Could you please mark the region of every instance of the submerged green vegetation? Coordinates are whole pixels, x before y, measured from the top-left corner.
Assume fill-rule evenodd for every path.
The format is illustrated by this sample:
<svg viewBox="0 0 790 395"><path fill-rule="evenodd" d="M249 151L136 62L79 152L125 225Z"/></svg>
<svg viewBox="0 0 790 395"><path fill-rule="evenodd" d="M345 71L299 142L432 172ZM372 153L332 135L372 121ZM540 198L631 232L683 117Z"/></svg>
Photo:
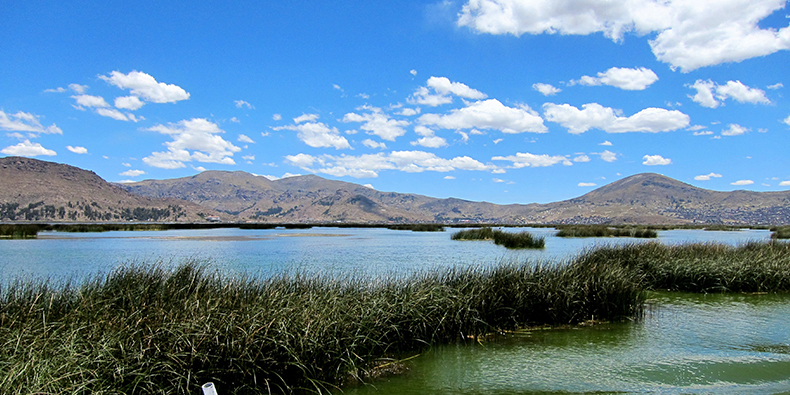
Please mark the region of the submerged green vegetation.
<svg viewBox="0 0 790 395"><path fill-rule="evenodd" d="M528 232L521 232L515 233L492 229L489 227L484 227L479 229L471 229L459 231L451 236L451 240L459 240L463 241L474 240L493 240L495 244L514 249L523 248L545 248L545 239L542 237L537 237Z"/></svg>
<svg viewBox="0 0 790 395"><path fill-rule="evenodd" d="M658 234L655 230L642 227L611 227L604 225L575 225L571 226L562 226L556 236L559 237L623 237L646 238L657 238Z"/></svg>
<svg viewBox="0 0 790 395"><path fill-rule="evenodd" d="M593 320L624 320L641 318L647 290L761 292L790 291L790 244L782 242L751 243L736 247L715 244L665 245L654 242L592 249L565 263L528 262L443 269L402 277L364 278L334 278L317 275L281 275L263 279L240 275L225 275L191 261L169 270L161 264L128 266L77 285L52 281L15 281L0 289L0 387L11 394L46 393L92 394L96 393L197 394L202 383L213 380L221 394L246 394L312 392L324 393L348 383L370 378L383 366L411 356L434 344L461 341L481 335L540 325L571 325Z"/></svg>

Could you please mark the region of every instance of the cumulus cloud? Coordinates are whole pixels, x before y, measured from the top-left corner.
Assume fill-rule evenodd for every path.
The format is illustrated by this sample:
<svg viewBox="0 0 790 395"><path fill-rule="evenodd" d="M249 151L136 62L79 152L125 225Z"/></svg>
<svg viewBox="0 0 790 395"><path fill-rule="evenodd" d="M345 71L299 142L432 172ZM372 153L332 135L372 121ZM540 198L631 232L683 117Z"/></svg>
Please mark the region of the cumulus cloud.
<svg viewBox="0 0 790 395"><path fill-rule="evenodd" d="M583 104L581 110L568 104L545 103L543 107L546 120L558 123L567 128L569 133L576 134L581 134L592 128L600 129L608 133L642 132L653 133L673 131L688 126L690 121L689 116L677 110L669 110L657 108L647 108L629 117L620 116L620 111L595 103Z"/></svg>
<svg viewBox="0 0 790 395"><path fill-rule="evenodd" d="M548 167L559 163L570 167L572 163L567 157L559 155L553 156L545 154L536 155L529 153L521 153L519 152L514 155L504 156L496 156L492 158L492 160L499 161L508 161L512 162L512 168L537 167Z"/></svg>
<svg viewBox="0 0 790 395"><path fill-rule="evenodd" d="M240 134L237 139L237 141L247 143L254 143L256 142L249 137L243 134Z"/></svg>
<svg viewBox="0 0 790 395"><path fill-rule="evenodd" d="M671 159L662 157L661 155L644 155L642 164L648 166L665 165L669 165L672 163Z"/></svg>
<svg viewBox="0 0 790 395"><path fill-rule="evenodd" d="M45 127L43 126L36 115L20 111L14 114L10 114L6 113L2 110L0 110L0 129L15 132L28 132L29 137L37 137L41 134L63 134L62 130L53 123L52 125Z"/></svg>
<svg viewBox="0 0 790 395"><path fill-rule="evenodd" d="M445 129L471 129L471 128L500 130L504 133L516 134L525 132L544 133L548 131L541 117L534 111L525 105L517 107L508 107L495 99L474 102L463 108L453 110L448 114L444 115L434 114L423 114L417 121L424 125L433 125Z"/></svg>
<svg viewBox="0 0 790 395"><path fill-rule="evenodd" d="M605 146L611 146L614 144L607 140L603 142L598 144L598 145Z"/></svg>
<svg viewBox="0 0 790 395"><path fill-rule="evenodd" d="M692 133L694 134L692 135L697 136L711 135L715 134L711 131L696 131Z"/></svg>
<svg viewBox="0 0 790 395"><path fill-rule="evenodd" d="M788 125L789 127L790 125L790 116L786 117L788 118L785 118L782 122Z"/></svg>
<svg viewBox="0 0 790 395"><path fill-rule="evenodd" d="M742 126L737 124L730 124L728 129L722 131L722 135L725 136L733 136L742 135L751 130L751 129Z"/></svg>
<svg viewBox="0 0 790 395"><path fill-rule="evenodd" d="M369 111L363 114L351 113L344 114L343 122L355 122L362 123L360 129L365 130L368 134L375 135L387 141L395 141L397 137L403 136L407 131L403 128L409 125L409 121L392 119L379 108L368 106L364 106L359 109Z"/></svg>
<svg viewBox="0 0 790 395"><path fill-rule="evenodd" d="M766 97L765 93L762 89L748 87L739 81L729 81L723 85L716 84L710 80L698 80L688 86L698 92L694 95L689 97L695 102L707 108L716 108L720 105L727 99L733 99L742 103L765 104L771 104L770 100Z"/></svg>
<svg viewBox="0 0 790 395"><path fill-rule="evenodd" d="M25 140L15 145L9 146L1 150L0 153L8 155L29 157L40 156L55 156L57 152L44 148L40 143L33 143L28 140Z"/></svg>
<svg viewBox="0 0 790 395"><path fill-rule="evenodd" d="M82 94L88 89L88 85L82 85L74 83L68 85L69 89L73 91L78 94Z"/></svg>
<svg viewBox="0 0 790 395"><path fill-rule="evenodd" d="M467 99L477 100L486 99L487 95L464 84L459 82L453 82L445 77L431 77L427 80L426 87L420 87L407 101L413 104L426 105L434 107L452 102L452 95Z"/></svg>
<svg viewBox="0 0 790 395"><path fill-rule="evenodd" d="M595 154L599 155L602 160L608 162L613 162L617 160L617 154L608 150L605 150L605 151Z"/></svg>
<svg viewBox="0 0 790 395"><path fill-rule="evenodd" d="M346 149L351 147L347 139L341 135L337 128L330 128L327 124L320 122L314 122L319 117L315 114L301 116L294 119L295 124L286 126L274 127L273 130L291 130L297 132L297 137L309 146L318 148L323 147L333 147L336 149Z"/></svg>
<svg viewBox="0 0 790 395"><path fill-rule="evenodd" d="M621 41L626 33L633 32L641 35L656 34L648 43L657 59L685 72L708 66L748 59L767 55L790 48L790 27L779 29L761 28L758 22L785 6L785 0L711 0L658 2L651 0L638 0L615 2L604 0L568 0L559 4L553 0L470 0L464 5L457 21L458 26L466 26L479 33L520 35L525 34L545 34L584 35L599 33L615 41Z"/></svg>
<svg viewBox="0 0 790 395"><path fill-rule="evenodd" d="M97 96L88 95L82 94L84 95L80 95L72 96L76 101L79 106L94 108L105 108L110 106L103 97Z"/></svg>
<svg viewBox="0 0 790 395"><path fill-rule="evenodd" d="M598 184L594 183L581 182L577 184L577 186L582 187L592 187L597 185Z"/></svg>
<svg viewBox="0 0 790 395"><path fill-rule="evenodd" d="M129 110L134 111L144 106L146 104L138 98L140 97L134 96L126 96L122 97L117 97L114 102L116 108Z"/></svg>
<svg viewBox="0 0 790 395"><path fill-rule="evenodd" d="M127 170L127 171L120 173L119 174L119 175L131 177L135 177L146 174L145 171L139 170Z"/></svg>
<svg viewBox="0 0 790 395"><path fill-rule="evenodd" d="M592 160L586 155L582 154L573 158L573 162L583 163L587 162L589 162Z"/></svg>
<svg viewBox="0 0 790 395"><path fill-rule="evenodd" d="M234 100L234 103L237 108L241 108L254 109L254 105L253 107L250 103L243 100Z"/></svg>
<svg viewBox="0 0 790 395"><path fill-rule="evenodd" d="M66 147L70 152L78 154L87 154L88 152L87 148L79 146L74 147L75 146L70 146L66 146Z"/></svg>
<svg viewBox="0 0 790 395"><path fill-rule="evenodd" d="M382 142L378 142L371 139L367 139L363 141L362 140L362 144L369 148L376 149L387 149L386 144Z"/></svg>
<svg viewBox="0 0 790 395"><path fill-rule="evenodd" d="M712 173L705 175L699 175L694 177L695 180L700 181L707 181L711 179L712 178L720 178L723 176L720 174L716 173Z"/></svg>
<svg viewBox="0 0 790 395"><path fill-rule="evenodd" d="M272 118L274 121L278 121L282 120L282 115L280 114L274 114L273 113Z"/></svg>
<svg viewBox="0 0 790 395"><path fill-rule="evenodd" d="M555 87L549 84L541 83L536 83L532 85L533 90L537 91L544 95L545 96L551 96L561 92L561 89Z"/></svg>
<svg viewBox="0 0 790 395"><path fill-rule="evenodd" d="M240 152L241 148L235 146L221 137L224 132L217 124L201 118L195 118L188 120L184 120L166 125L159 124L145 130L161 133L170 137L174 140L163 144L169 149L163 152L153 152L150 156L143 158L143 162L154 167L172 169L185 167L185 162L198 161L196 162L218 163L232 165L236 162L231 158L235 152Z"/></svg>
<svg viewBox="0 0 790 395"><path fill-rule="evenodd" d="M386 170L395 170L404 172L415 173L428 171L443 172L458 170L483 171L494 169L494 165L487 165L467 156L456 157L451 159L441 158L432 153L421 151L395 151L388 153L369 154L357 156L346 155L336 156L328 155L314 156L306 154L290 155L285 157L286 162L311 172L328 174L339 177L346 176L357 178L370 178L377 177L380 172Z"/></svg>
<svg viewBox="0 0 790 395"><path fill-rule="evenodd" d="M571 81L579 84L592 86L601 85L607 85L616 87L625 90L644 90L649 86L658 80L658 76L651 70L643 67L637 69L612 67L605 72L599 72L596 77L584 76L578 81Z"/></svg>
<svg viewBox="0 0 790 395"><path fill-rule="evenodd" d="M790 186L790 180L786 181L781 181L779 184L779 186Z"/></svg>
<svg viewBox="0 0 790 395"><path fill-rule="evenodd" d="M112 71L109 76L101 75L98 77L122 89L129 89L131 94L153 103L174 103L183 100L189 99L190 94L180 87L176 85L157 82L155 78L150 75L143 72L133 71L127 74L124 74L117 71Z"/></svg>
<svg viewBox="0 0 790 395"><path fill-rule="evenodd" d="M404 116L411 116L418 115L421 111L419 107L415 108L404 108L397 114Z"/></svg>
<svg viewBox="0 0 790 395"><path fill-rule="evenodd" d="M731 185L740 186L742 186L754 184L754 181L752 180L737 180L739 181L732 182Z"/></svg>

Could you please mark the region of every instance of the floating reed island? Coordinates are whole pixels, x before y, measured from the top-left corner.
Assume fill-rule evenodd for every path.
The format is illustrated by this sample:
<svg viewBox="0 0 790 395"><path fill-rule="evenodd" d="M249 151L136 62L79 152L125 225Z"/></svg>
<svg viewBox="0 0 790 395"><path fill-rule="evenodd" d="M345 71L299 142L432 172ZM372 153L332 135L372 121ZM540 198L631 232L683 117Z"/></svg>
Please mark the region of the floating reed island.
<svg viewBox="0 0 790 395"><path fill-rule="evenodd" d="M0 289L0 384L5 394L199 393L202 382L214 381L221 394L326 393L349 382L368 380L383 366L411 356L434 344L462 341L470 337L540 325L571 325L593 320L629 320L641 318L647 290L765 292L790 291L790 243L768 242L732 247L715 244L671 246L653 243L595 248L563 263L502 263L498 265L443 269L401 277L369 278L285 274L263 279L240 275L223 275L200 263L187 262L171 270L160 264L128 266L79 284L50 281L14 281Z"/></svg>
<svg viewBox="0 0 790 395"><path fill-rule="evenodd" d="M558 227L559 232L555 233L557 237L628 237L638 238L657 238L658 234L655 230L643 227L611 227L604 225L573 225Z"/></svg>
<svg viewBox="0 0 790 395"><path fill-rule="evenodd" d="M541 237L537 237L528 232L507 232L500 230L495 230L489 227L485 227L478 229L472 229L464 230L454 233L451 237L452 240L468 241L471 240L493 240L496 245L501 245L507 248L513 249L532 248L540 249L545 247L545 238Z"/></svg>

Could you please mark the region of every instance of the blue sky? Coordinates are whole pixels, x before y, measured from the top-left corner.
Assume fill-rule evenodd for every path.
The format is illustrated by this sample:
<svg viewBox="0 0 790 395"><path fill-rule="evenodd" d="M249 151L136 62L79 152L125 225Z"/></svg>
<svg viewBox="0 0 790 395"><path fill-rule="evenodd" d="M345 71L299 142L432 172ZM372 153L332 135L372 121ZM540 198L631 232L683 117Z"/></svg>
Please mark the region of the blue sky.
<svg viewBox="0 0 790 395"><path fill-rule="evenodd" d="M790 102L785 98L790 87L790 13L784 0L608 1L600 0L472 0L464 1L218 2L47 2L43 1L5 2L0 13L0 154L26 156L88 168L110 182L186 177L204 170L240 170L272 178L306 173L367 185L382 190L503 203L542 203L572 198L619 179L642 172L657 172L710 190L790 190Z"/></svg>

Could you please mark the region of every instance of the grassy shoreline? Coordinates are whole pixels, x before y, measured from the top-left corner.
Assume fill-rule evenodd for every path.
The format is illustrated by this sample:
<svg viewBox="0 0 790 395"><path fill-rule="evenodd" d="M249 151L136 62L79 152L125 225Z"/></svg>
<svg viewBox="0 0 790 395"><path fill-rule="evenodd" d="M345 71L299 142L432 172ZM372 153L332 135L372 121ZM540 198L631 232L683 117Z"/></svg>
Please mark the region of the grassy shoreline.
<svg viewBox="0 0 790 395"><path fill-rule="evenodd" d="M412 355L430 345L459 341L467 337L537 325L572 325L591 320L639 319L647 290L668 290L702 292L765 292L790 291L790 244L781 242L751 243L736 247L714 244L668 246L652 243L602 247L586 251L568 262L554 264L506 263L491 267L452 268L416 274L405 278L333 278L314 275L282 275L266 279L222 275L199 263L187 262L172 270L159 265L129 266L79 284L38 281L18 281L0 290L0 387L17 394L30 393L199 393L199 384L213 380L224 394L326 392L351 380L366 380L376 365Z"/></svg>

